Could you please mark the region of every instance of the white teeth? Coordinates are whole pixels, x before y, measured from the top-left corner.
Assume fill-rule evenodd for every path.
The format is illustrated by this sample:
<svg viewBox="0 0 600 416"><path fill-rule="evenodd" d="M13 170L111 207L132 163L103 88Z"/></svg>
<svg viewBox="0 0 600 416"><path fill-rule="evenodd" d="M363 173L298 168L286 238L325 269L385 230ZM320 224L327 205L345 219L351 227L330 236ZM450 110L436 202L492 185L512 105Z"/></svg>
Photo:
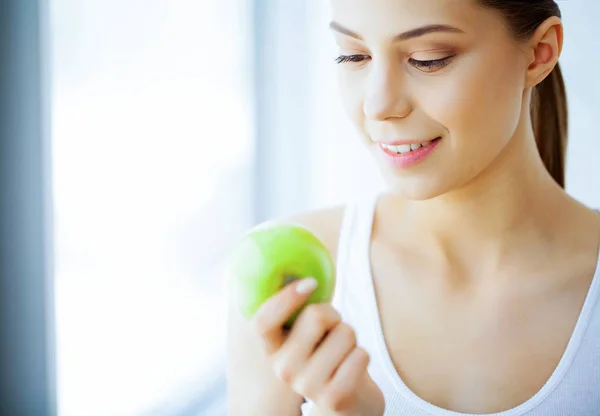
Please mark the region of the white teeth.
<svg viewBox="0 0 600 416"><path fill-rule="evenodd" d="M392 146L394 145L387 145L382 143L381 146L391 152L398 153L407 153L411 151L413 151L425 146L429 145L432 141L426 141L426 142L411 144Z"/></svg>
<svg viewBox="0 0 600 416"><path fill-rule="evenodd" d="M411 146L409 145L399 145L398 148L398 152L401 153L407 153L411 151Z"/></svg>
<svg viewBox="0 0 600 416"><path fill-rule="evenodd" d="M393 152L398 153L398 146L385 146L388 150Z"/></svg>

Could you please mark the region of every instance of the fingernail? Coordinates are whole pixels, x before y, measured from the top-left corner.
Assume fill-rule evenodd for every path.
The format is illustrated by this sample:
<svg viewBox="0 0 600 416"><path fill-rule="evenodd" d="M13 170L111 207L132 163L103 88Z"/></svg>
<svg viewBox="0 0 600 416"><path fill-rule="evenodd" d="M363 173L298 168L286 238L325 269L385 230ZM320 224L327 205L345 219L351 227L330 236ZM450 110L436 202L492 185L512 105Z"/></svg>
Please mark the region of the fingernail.
<svg viewBox="0 0 600 416"><path fill-rule="evenodd" d="M314 278L310 277L308 278L303 279L297 284L296 288L296 292L300 294L307 294L315 290L317 286L317 282Z"/></svg>

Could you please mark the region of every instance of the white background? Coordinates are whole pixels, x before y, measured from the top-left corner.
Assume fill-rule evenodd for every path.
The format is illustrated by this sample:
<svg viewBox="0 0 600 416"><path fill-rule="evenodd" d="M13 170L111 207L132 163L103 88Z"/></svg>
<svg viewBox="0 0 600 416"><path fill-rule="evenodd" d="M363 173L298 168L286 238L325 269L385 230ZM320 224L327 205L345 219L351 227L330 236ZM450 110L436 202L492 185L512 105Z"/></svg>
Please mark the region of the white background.
<svg viewBox="0 0 600 416"><path fill-rule="evenodd" d="M224 335L224 305L218 271L229 242L250 225L252 154L250 99L245 63L249 57L247 42L250 36L248 2L235 0L55 0L51 2L53 39L53 69L52 126L56 235L56 303L59 410L61 416L105 416L157 414L156 409L175 407L195 398L221 369Z"/></svg>

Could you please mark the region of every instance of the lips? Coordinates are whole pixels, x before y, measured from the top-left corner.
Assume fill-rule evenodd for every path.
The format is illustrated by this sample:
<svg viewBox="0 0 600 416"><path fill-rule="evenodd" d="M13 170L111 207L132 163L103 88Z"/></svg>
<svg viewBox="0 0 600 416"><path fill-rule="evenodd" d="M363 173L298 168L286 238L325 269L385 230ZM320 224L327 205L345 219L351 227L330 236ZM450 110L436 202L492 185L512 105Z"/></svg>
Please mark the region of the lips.
<svg viewBox="0 0 600 416"><path fill-rule="evenodd" d="M441 140L441 136L432 140L420 141L416 140L410 141L405 140L387 143L379 143L379 147L384 155L385 160L394 166L394 167L405 168L415 165L425 159L438 145Z"/></svg>

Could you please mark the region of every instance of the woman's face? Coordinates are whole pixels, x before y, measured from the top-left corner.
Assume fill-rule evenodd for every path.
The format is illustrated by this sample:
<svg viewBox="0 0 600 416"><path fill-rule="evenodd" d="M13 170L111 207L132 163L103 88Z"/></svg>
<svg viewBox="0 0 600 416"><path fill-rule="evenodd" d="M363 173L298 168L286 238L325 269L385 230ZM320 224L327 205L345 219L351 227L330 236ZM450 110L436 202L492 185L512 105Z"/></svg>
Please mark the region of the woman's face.
<svg viewBox="0 0 600 416"><path fill-rule="evenodd" d="M339 80L345 109L375 156L389 185L407 198L421 200L441 195L468 183L491 166L514 135L521 117L524 99L527 63L519 44L509 33L502 16L493 10L482 8L473 0L332 0L332 29L339 48ZM382 142L393 146L384 149Z"/></svg>

